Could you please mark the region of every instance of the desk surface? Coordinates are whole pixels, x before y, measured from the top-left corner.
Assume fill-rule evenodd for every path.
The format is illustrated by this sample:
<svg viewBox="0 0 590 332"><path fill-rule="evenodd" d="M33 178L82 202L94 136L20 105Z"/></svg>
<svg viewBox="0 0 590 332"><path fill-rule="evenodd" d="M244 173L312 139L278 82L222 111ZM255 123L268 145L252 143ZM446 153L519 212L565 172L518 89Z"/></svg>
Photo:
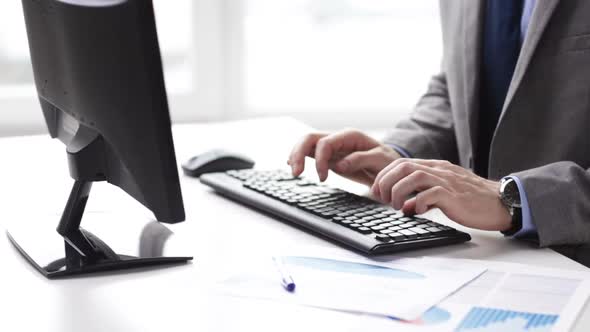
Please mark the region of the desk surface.
<svg viewBox="0 0 590 332"><path fill-rule="evenodd" d="M194 263L170 268L129 273L106 274L75 279L51 281L45 279L26 263L4 236L0 236L0 259L2 263L2 281L0 285L0 330L17 331L260 331L281 329L285 331L348 330L362 325L365 318L337 312L263 301L232 298L214 294L207 286L215 277L220 263L266 251L270 252L286 248L316 246L345 250L305 232L220 197L194 179L181 176L187 221L171 228L187 242L190 252L195 258ZM0 139L0 184L0 201L4 202L0 222L4 227L11 222L44 222L58 224L50 216L41 221L35 215L58 216L63 208L72 182L68 174L64 148L60 143L43 136ZM241 152L254 158L258 168L283 168L293 144L311 128L290 118L274 118L219 124L178 125L173 129L178 161L182 162L194 155L212 148L224 148ZM468 244L423 250L402 254L407 257L430 256L481 259L541 265L547 267L585 271L585 267L548 249L538 249L519 241L503 238L499 233L467 230L474 239ZM89 212L134 213L141 217L147 215L144 209L118 189L106 184L97 184L87 207ZM329 182L354 192L363 192L364 188L332 175ZM573 331L590 331L590 313L587 306ZM440 212L434 211L428 216L440 222L449 222ZM223 237L218 236L220 224L226 228ZM306 171L307 176L314 177L313 172Z"/></svg>

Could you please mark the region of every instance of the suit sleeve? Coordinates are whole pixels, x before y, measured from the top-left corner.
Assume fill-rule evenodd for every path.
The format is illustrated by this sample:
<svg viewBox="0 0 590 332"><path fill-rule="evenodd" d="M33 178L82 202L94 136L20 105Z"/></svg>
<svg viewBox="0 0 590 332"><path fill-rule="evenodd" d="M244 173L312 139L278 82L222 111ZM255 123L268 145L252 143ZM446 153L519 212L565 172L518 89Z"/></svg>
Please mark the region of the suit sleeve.
<svg viewBox="0 0 590 332"><path fill-rule="evenodd" d="M458 152L450 103L445 74L441 73L433 77L430 82L427 91L420 99L414 110L409 117L399 122L394 129L390 131L384 140L384 143L391 146L397 146L408 152L413 158L428 159L443 159L454 163L458 163Z"/></svg>
<svg viewBox="0 0 590 332"><path fill-rule="evenodd" d="M585 169L573 162L563 161L512 174L520 179L526 193L533 221L536 227L540 245L544 247L558 245L572 245L590 243L590 169Z"/></svg>

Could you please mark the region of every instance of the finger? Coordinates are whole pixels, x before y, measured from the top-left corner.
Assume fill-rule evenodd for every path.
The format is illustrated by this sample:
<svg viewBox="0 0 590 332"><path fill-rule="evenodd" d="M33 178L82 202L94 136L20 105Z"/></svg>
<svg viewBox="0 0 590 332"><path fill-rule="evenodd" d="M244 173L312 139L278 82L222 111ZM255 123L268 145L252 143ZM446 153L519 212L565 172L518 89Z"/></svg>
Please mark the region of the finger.
<svg viewBox="0 0 590 332"><path fill-rule="evenodd" d="M361 170L368 169L374 169L382 161L383 157L382 153L375 150L371 150L369 151L362 151L354 152L343 158L339 161L335 163L334 170L339 173L346 174L353 173Z"/></svg>
<svg viewBox="0 0 590 332"><path fill-rule="evenodd" d="M316 168L321 182L327 179L329 167L329 163L335 155L346 151L365 150L367 148L360 148L360 142L365 141L363 133L353 130L346 130L324 137L318 140L315 150Z"/></svg>
<svg viewBox="0 0 590 332"><path fill-rule="evenodd" d="M416 197L412 197L404 202L404 204L401 210L406 216L412 216L416 214L417 214L416 209Z"/></svg>
<svg viewBox="0 0 590 332"><path fill-rule="evenodd" d="M325 181L327 179L329 167L329 162L332 157L334 153L339 147L338 141L334 141L328 137L326 137L319 140L316 146L315 154L316 166L317 173L321 182Z"/></svg>
<svg viewBox="0 0 590 332"><path fill-rule="evenodd" d="M313 156L314 150L318 140L327 135L325 134L317 133L313 133L305 136L299 143L295 145L290 155L288 164L291 166L293 175L298 176L302 173L304 169L305 159L306 156Z"/></svg>
<svg viewBox="0 0 590 332"><path fill-rule="evenodd" d="M385 201L385 198L383 198L385 202L390 202L393 207L397 210L400 210L410 193L424 191L430 188L438 186L447 187L448 183L442 178L429 172L430 171L435 171L431 169L418 170L403 178L396 183L391 187L389 200ZM425 167L420 165L417 167ZM384 181L388 179L385 177Z"/></svg>
<svg viewBox="0 0 590 332"><path fill-rule="evenodd" d="M423 165L412 160L407 160L396 164L398 165L386 171L380 172L375 181L372 190L374 195L384 202L391 202L391 189L395 184L404 178L417 171L421 171L444 178L445 175L444 171Z"/></svg>
<svg viewBox="0 0 590 332"><path fill-rule="evenodd" d="M400 158L395 160L391 163L382 169L377 175L371 190L374 196L378 197L380 196L379 187L378 185L382 178L389 173L389 172L400 164L410 162L414 159L408 158Z"/></svg>
<svg viewBox="0 0 590 332"><path fill-rule="evenodd" d="M453 164L445 160L424 159L402 158L398 158L384 168L380 172L375 179L375 183L376 183L391 170L403 163L409 162L433 168L438 169L446 170L450 170L456 172L460 170L466 171L461 167ZM377 194L377 187L373 187L374 192L372 193Z"/></svg>
<svg viewBox="0 0 590 332"><path fill-rule="evenodd" d="M434 187L419 193L415 198L415 212L418 214L422 214L429 210L430 208L435 207L439 208L448 215L447 212L452 211L452 193L448 190L440 186Z"/></svg>

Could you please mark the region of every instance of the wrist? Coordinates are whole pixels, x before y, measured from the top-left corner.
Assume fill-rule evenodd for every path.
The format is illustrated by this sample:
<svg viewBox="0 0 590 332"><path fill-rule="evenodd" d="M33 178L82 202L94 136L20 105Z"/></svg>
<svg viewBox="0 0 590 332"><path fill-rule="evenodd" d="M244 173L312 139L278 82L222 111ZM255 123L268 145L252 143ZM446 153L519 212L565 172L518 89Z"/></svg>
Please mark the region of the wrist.
<svg viewBox="0 0 590 332"><path fill-rule="evenodd" d="M394 148L383 144L377 147L373 150L376 151L379 157L375 162L374 166L378 173L394 161L404 157Z"/></svg>
<svg viewBox="0 0 590 332"><path fill-rule="evenodd" d="M392 162L398 159L403 158L403 157L399 152L392 148L387 148L390 150L389 152L391 160L391 162Z"/></svg>
<svg viewBox="0 0 590 332"><path fill-rule="evenodd" d="M391 160L392 161L393 161L399 158L402 158L402 156L394 147L381 143L379 147L384 153L384 154L388 155Z"/></svg>

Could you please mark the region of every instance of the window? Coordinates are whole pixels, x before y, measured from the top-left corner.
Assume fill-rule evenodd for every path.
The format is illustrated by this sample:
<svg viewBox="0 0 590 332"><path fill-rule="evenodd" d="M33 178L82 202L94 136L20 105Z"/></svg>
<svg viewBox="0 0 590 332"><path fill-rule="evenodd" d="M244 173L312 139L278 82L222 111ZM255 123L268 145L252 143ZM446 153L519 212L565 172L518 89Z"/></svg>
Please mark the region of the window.
<svg viewBox="0 0 590 332"><path fill-rule="evenodd" d="M26 37L26 33L21 11L21 3L18 1L11 1L1 5L3 10L0 10L0 73L0 86L4 87L9 86L28 85L32 84L32 72L29 60L29 51Z"/></svg>
<svg viewBox="0 0 590 332"><path fill-rule="evenodd" d="M5 1L0 6L0 136L5 135L44 132L45 127L36 96L34 85L25 25L20 1ZM173 5L168 0L154 0L159 39L162 53L166 82L171 104L175 104L177 97L181 100L183 95L190 94L192 90L192 65L193 51L192 0L174 0Z"/></svg>
<svg viewBox="0 0 590 332"><path fill-rule="evenodd" d="M154 4L172 117L174 121L214 120L273 115L292 115L317 126L387 126L409 111L426 88L429 77L438 71L442 52L437 1L340 0L153 0ZM33 87L24 21L20 1L5 1L0 7L0 135L43 132L45 128Z"/></svg>
<svg viewBox="0 0 590 332"><path fill-rule="evenodd" d="M334 115L328 113L344 113L348 111L358 114L372 112L392 113L396 111L407 112L425 90L429 77L439 71L442 51L439 24L438 2L433 1L348 0L247 0L244 25L245 101L248 110L266 113L293 113L312 112L314 119L323 114L333 119Z"/></svg>
<svg viewBox="0 0 590 332"><path fill-rule="evenodd" d="M170 0L154 0L154 8L163 63L168 92L174 94L187 93L192 90L192 52L193 48L192 9L192 4L191 0L174 0L172 5Z"/></svg>

